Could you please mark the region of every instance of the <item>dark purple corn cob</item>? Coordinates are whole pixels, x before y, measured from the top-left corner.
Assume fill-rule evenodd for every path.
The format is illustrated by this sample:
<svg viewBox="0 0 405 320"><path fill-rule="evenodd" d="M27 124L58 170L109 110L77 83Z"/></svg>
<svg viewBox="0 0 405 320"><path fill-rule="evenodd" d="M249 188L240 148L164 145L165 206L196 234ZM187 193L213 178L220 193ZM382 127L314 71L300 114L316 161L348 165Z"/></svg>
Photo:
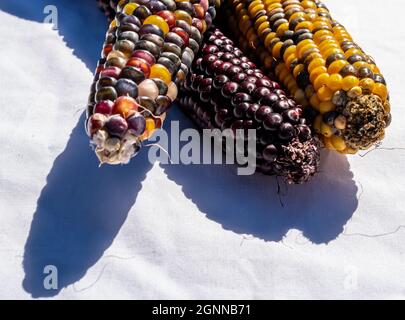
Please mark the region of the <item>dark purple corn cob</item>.
<svg viewBox="0 0 405 320"><path fill-rule="evenodd" d="M116 164L128 163L131 157L138 152L143 142L151 136L156 128L160 128L172 103L177 98L178 88L184 81L202 41L203 34L211 24L216 12L215 6L220 5L221 0L200 0L189 2L177 2L173 0L122 0L115 6L115 0L104 4L103 9L116 10L116 14L109 27L96 72L90 94L87 112L86 128L92 144L101 163Z"/></svg>
<svg viewBox="0 0 405 320"><path fill-rule="evenodd" d="M181 108L202 128L237 129L256 129L257 170L266 174L283 176L288 183L302 183L307 181L316 173L319 163L319 155L318 142L303 116L301 107L293 100L288 97L278 84L267 77L248 58L243 55L242 51L234 46L232 41L224 36L219 29L211 29L206 33L204 43L192 66L192 72L188 75L178 100Z"/></svg>

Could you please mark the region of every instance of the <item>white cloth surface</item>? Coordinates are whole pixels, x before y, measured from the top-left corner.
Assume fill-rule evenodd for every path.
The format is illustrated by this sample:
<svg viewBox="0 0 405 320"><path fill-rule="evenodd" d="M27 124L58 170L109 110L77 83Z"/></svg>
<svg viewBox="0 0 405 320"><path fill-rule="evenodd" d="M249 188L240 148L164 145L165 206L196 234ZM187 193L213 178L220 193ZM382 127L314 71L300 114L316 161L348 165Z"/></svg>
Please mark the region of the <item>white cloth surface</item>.
<svg viewBox="0 0 405 320"><path fill-rule="evenodd" d="M94 1L54 0L59 12L58 31L43 23L46 1L0 0L0 37L2 45L0 64L1 111L0 142L0 298L111 299L199 299L352 298L405 298L405 168L404 115L401 97L404 91L405 31L402 25L404 2L400 0L325 1L335 18L345 25L358 43L376 59L388 82L391 94L393 122L380 149L367 154L347 157L323 151L321 172L307 185L282 187L281 206L275 178L258 175L247 177L236 176L234 166L193 166L149 164L145 150L128 166L99 168L83 129L83 111L106 28L105 18L95 7ZM55 265L58 269L58 290L44 290L44 265ZM193 126L174 106L168 120L180 120L183 128Z"/></svg>

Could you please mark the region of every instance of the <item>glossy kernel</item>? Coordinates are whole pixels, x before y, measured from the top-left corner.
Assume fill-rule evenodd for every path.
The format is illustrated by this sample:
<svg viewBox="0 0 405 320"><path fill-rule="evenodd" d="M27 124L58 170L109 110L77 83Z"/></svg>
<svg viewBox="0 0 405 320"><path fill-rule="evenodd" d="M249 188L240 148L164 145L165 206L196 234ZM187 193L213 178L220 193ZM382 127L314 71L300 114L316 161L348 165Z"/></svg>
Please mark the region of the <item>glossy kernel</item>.
<svg viewBox="0 0 405 320"><path fill-rule="evenodd" d="M143 23L146 24L152 24L157 26L162 30L164 34L167 34L169 31L169 26L167 22L161 16L155 15L151 15L145 19Z"/></svg>
<svg viewBox="0 0 405 320"><path fill-rule="evenodd" d="M132 15L136 8L137 8L140 6L136 3L130 3L126 4L122 11L124 13L128 15Z"/></svg>
<svg viewBox="0 0 405 320"><path fill-rule="evenodd" d="M320 101L322 102L331 101L331 100L333 96L333 91L326 86L324 86L318 89L320 90L317 91L317 95Z"/></svg>
<svg viewBox="0 0 405 320"><path fill-rule="evenodd" d="M319 75L314 82L314 87L317 92L322 86L328 85L327 84L329 80L330 75L326 73L322 73L324 74Z"/></svg>
<svg viewBox="0 0 405 320"><path fill-rule="evenodd" d="M338 151L342 151L346 149L347 147L345 142L343 138L342 138L338 136L334 135L331 138L331 142L334 148Z"/></svg>
<svg viewBox="0 0 405 320"><path fill-rule="evenodd" d="M167 68L164 66L160 64L155 64L151 67L150 74L150 78L158 78L162 80L167 84L169 84L171 81L171 75Z"/></svg>
<svg viewBox="0 0 405 320"><path fill-rule="evenodd" d="M345 76L347 77L343 78L342 87L345 91L348 91L354 87L359 85L359 79L357 77L353 76Z"/></svg>
<svg viewBox="0 0 405 320"><path fill-rule="evenodd" d="M337 91L342 89L343 81L343 77L339 74L333 74L331 75L330 76L327 85L332 91Z"/></svg>
<svg viewBox="0 0 405 320"><path fill-rule="evenodd" d="M373 93L377 95L384 101L386 101L388 96L388 92L387 88L384 84L378 83L374 84Z"/></svg>

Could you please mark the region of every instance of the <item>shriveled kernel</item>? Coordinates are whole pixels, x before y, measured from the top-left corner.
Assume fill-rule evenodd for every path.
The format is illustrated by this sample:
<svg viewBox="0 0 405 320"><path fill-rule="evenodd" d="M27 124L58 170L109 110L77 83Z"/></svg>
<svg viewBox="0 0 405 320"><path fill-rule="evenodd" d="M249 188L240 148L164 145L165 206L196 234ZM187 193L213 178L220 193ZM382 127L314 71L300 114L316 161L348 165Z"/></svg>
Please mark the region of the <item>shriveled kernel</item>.
<svg viewBox="0 0 405 320"><path fill-rule="evenodd" d="M349 90L347 94L349 98L353 98L352 99L357 97L361 95L362 93L362 88L360 86L357 86L353 87L353 88Z"/></svg>
<svg viewBox="0 0 405 320"><path fill-rule="evenodd" d="M365 78L365 79L360 80L359 86L362 88L363 92L368 93L372 93L374 88L375 83L374 80L369 78Z"/></svg>
<svg viewBox="0 0 405 320"><path fill-rule="evenodd" d="M345 116L341 115L338 115L334 120L334 124L335 128L340 129L338 130L343 130L347 127L346 126L347 121Z"/></svg>

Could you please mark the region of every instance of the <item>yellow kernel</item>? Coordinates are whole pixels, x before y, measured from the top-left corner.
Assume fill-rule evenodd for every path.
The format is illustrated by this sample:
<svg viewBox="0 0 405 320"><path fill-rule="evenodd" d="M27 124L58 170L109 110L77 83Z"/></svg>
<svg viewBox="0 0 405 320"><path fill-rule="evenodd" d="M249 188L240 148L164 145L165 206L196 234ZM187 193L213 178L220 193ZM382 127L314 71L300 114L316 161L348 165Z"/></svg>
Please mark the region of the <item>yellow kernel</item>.
<svg viewBox="0 0 405 320"><path fill-rule="evenodd" d="M250 28L251 24L251 23L250 19L248 15L243 15L239 20L239 28L243 34L246 34L247 30Z"/></svg>
<svg viewBox="0 0 405 320"><path fill-rule="evenodd" d="M372 64L370 65L371 67L371 71L372 69L373 73L381 74L380 70L376 65Z"/></svg>
<svg viewBox="0 0 405 320"><path fill-rule="evenodd" d="M269 46L271 41L276 37L276 33L274 32L270 32L272 33L269 33L266 37L264 41L264 45L267 49Z"/></svg>
<svg viewBox="0 0 405 320"><path fill-rule="evenodd" d="M285 50L283 57L284 60L286 61L288 57L296 52L296 47L297 46L293 45L289 47Z"/></svg>
<svg viewBox="0 0 405 320"><path fill-rule="evenodd" d="M286 64L289 69L290 67L292 62L296 59L298 58L296 57L295 53L293 53L289 55L285 61Z"/></svg>
<svg viewBox="0 0 405 320"><path fill-rule="evenodd" d="M305 15L305 13L301 11L297 12L296 12L291 15L289 19L290 22L296 18L300 17L304 17Z"/></svg>
<svg viewBox="0 0 405 320"><path fill-rule="evenodd" d="M298 23L296 27L295 26L295 31L297 31L301 29L307 29L311 31L313 30L313 26L311 22L309 21L303 21L299 23Z"/></svg>
<svg viewBox="0 0 405 320"><path fill-rule="evenodd" d="M328 83L329 79L329 74L325 73L323 73L316 78L314 82L314 87L317 92L321 87L326 85Z"/></svg>
<svg viewBox="0 0 405 320"><path fill-rule="evenodd" d="M333 34L332 32L328 30L323 29L318 31L314 34L313 38L316 43L321 43L323 37L326 36L333 36Z"/></svg>
<svg viewBox="0 0 405 320"><path fill-rule="evenodd" d="M280 3L269 3L266 9L267 12L269 12L275 9L282 8L282 4ZM267 6L267 3L266 4Z"/></svg>
<svg viewBox="0 0 405 320"><path fill-rule="evenodd" d="M137 8L140 6L136 3L128 3L128 5L127 3L123 9L123 12L128 15L132 15L136 8Z"/></svg>
<svg viewBox="0 0 405 320"><path fill-rule="evenodd" d="M343 78L342 87L345 91L348 91L354 87L359 85L359 79L357 77L353 76L345 76L347 77Z"/></svg>
<svg viewBox="0 0 405 320"><path fill-rule="evenodd" d="M361 80L360 81L359 86L364 90L362 91L371 92L372 92L374 88L375 83L373 79L369 78L365 78Z"/></svg>
<svg viewBox="0 0 405 320"><path fill-rule="evenodd" d="M174 13L176 17L177 20L182 20L186 21L189 25L192 25L192 18L190 14L183 10L176 10Z"/></svg>
<svg viewBox="0 0 405 320"><path fill-rule="evenodd" d="M319 67L313 70L310 74L310 79L311 83L315 83L314 82L318 76L322 74L326 74L327 72L327 71L326 67L322 66Z"/></svg>
<svg viewBox="0 0 405 320"><path fill-rule="evenodd" d="M265 8L263 4L259 4L255 6L250 10L249 9L249 13L252 15L250 16L255 16L259 11L264 9Z"/></svg>
<svg viewBox="0 0 405 320"><path fill-rule="evenodd" d="M342 153L347 154L352 154L352 155L357 153L358 151L358 149L354 149L354 148L347 147L346 149L342 151Z"/></svg>
<svg viewBox="0 0 405 320"><path fill-rule="evenodd" d="M317 95L318 97L321 102L331 101L331 100L333 96L333 91L326 86L323 86L317 90Z"/></svg>
<svg viewBox="0 0 405 320"><path fill-rule="evenodd" d="M339 74L333 74L331 75L330 76L327 85L332 91L337 91L341 89L342 87L343 77Z"/></svg>
<svg viewBox="0 0 405 320"><path fill-rule="evenodd" d="M317 8L316 4L312 1L306 0L302 1L301 2L301 6L305 9L317 9Z"/></svg>
<svg viewBox="0 0 405 320"><path fill-rule="evenodd" d="M384 101L386 101L388 96L388 92L387 87L383 84L379 83L375 83L373 90L373 93L377 95Z"/></svg>
<svg viewBox="0 0 405 320"><path fill-rule="evenodd" d="M308 45L310 44L314 44L313 40L309 39L306 39L302 41L297 44L296 48L298 55L299 53L302 49L303 48Z"/></svg>
<svg viewBox="0 0 405 320"><path fill-rule="evenodd" d="M157 26L162 30L164 34L167 34L169 31L169 26L165 20L161 17L157 15L151 15L145 19L143 23L144 24L152 24Z"/></svg>
<svg viewBox="0 0 405 320"><path fill-rule="evenodd" d="M298 54L298 56L300 59L310 50L314 49L318 49L315 43L311 43L313 44L309 44L305 46L304 46Z"/></svg>
<svg viewBox="0 0 405 320"><path fill-rule="evenodd" d="M328 68L328 73L330 74L339 73L343 67L349 64L346 60L335 60Z"/></svg>
<svg viewBox="0 0 405 320"><path fill-rule="evenodd" d="M347 95L351 98L355 98L361 95L362 93L362 88L360 86L356 86L354 87L348 91Z"/></svg>
<svg viewBox="0 0 405 320"><path fill-rule="evenodd" d="M321 131L321 126L323 121L322 119L322 115L318 115L315 119L313 124L314 130L318 133L322 132Z"/></svg>
<svg viewBox="0 0 405 320"><path fill-rule="evenodd" d="M323 101L325 102L321 102L319 108L320 113L323 114L332 111L336 109L336 106L330 101Z"/></svg>
<svg viewBox="0 0 405 320"><path fill-rule="evenodd" d="M281 48L283 44L281 41L277 43L273 46L272 53L273 57L277 59L280 58L280 54Z"/></svg>
<svg viewBox="0 0 405 320"><path fill-rule="evenodd" d="M283 35L285 31L289 30L289 23L287 22L282 24L278 27L276 32L278 36L282 36Z"/></svg>
<svg viewBox="0 0 405 320"><path fill-rule="evenodd" d="M263 32L264 29L265 31L265 29L270 27L270 23L268 21L264 21L264 22L260 24L257 28L257 32L260 36Z"/></svg>
<svg viewBox="0 0 405 320"><path fill-rule="evenodd" d="M138 138L142 141L149 139L152 135L156 128L156 124L154 119L152 118L147 118L145 119L146 123L146 127L144 132L140 138Z"/></svg>
<svg viewBox="0 0 405 320"><path fill-rule="evenodd" d="M321 128L321 134L326 137L331 137L333 134L333 128L327 124L323 122L322 121Z"/></svg>
<svg viewBox="0 0 405 320"><path fill-rule="evenodd" d="M171 81L171 75L169 71L166 67L162 65L157 63L158 64L154 64L151 68L149 78L158 78L162 80L167 84L169 84Z"/></svg>
<svg viewBox="0 0 405 320"><path fill-rule="evenodd" d="M326 63L324 59L320 58L315 58L317 59L313 59L309 65L308 68L309 73L310 73L316 68L320 66L325 66L325 62Z"/></svg>
<svg viewBox="0 0 405 320"><path fill-rule="evenodd" d="M309 101L312 107L317 110L319 111L320 107L320 102L316 94L315 94L310 97L310 101Z"/></svg>
<svg viewBox="0 0 405 320"><path fill-rule="evenodd" d="M358 61L356 62L352 65L358 69L362 68L363 67L370 68L370 65L366 62L362 61Z"/></svg>
<svg viewBox="0 0 405 320"><path fill-rule="evenodd" d="M294 68L293 73L294 77L296 78L300 72L302 72L305 68L306 67L302 64L299 64Z"/></svg>
<svg viewBox="0 0 405 320"><path fill-rule="evenodd" d="M117 25L117 20L115 19L113 20L112 20L109 26L109 29L115 28Z"/></svg>
<svg viewBox="0 0 405 320"><path fill-rule="evenodd" d="M334 148L338 151L342 151L346 149L346 144L343 138L339 137L340 136L333 135L331 138L331 142Z"/></svg>
<svg viewBox="0 0 405 320"><path fill-rule="evenodd" d="M255 28L257 29L263 22L268 21L268 17L266 15L262 15L264 16L259 17L254 23Z"/></svg>
<svg viewBox="0 0 405 320"><path fill-rule="evenodd" d="M335 150L335 149L332 143L330 138L326 137L323 137L322 142L323 140L324 146L325 148L331 150Z"/></svg>

